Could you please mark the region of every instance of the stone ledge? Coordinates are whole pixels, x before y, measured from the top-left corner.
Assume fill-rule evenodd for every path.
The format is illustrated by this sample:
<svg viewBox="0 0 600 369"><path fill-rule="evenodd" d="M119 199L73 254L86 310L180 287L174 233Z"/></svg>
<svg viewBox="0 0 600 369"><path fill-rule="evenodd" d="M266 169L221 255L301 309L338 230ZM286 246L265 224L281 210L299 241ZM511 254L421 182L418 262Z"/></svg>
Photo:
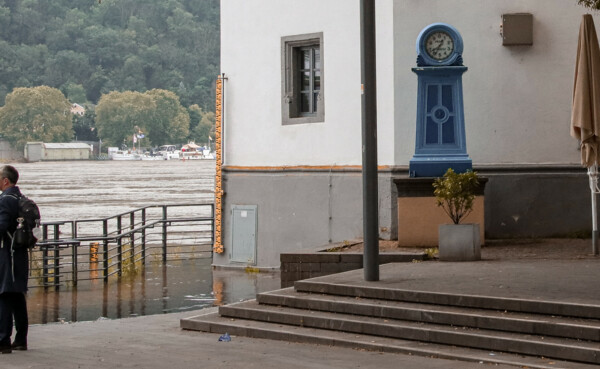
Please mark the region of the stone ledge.
<svg viewBox="0 0 600 369"><path fill-rule="evenodd" d="M281 264L280 268L281 272L281 287L283 288L292 286L295 281L359 269L363 268L363 253L351 252L327 251L337 248L330 245L319 250L306 250L290 253L281 253L280 258ZM421 261L427 259L427 255L422 252L411 253L407 252L379 253L379 264L403 262Z"/></svg>

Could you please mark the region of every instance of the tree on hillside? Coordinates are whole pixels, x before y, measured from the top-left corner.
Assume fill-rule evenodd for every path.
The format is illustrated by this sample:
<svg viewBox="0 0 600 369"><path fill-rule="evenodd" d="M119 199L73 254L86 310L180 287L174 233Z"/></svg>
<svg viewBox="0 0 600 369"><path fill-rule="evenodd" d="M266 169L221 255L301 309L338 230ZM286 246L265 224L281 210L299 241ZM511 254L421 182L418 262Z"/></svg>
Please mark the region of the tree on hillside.
<svg viewBox="0 0 600 369"><path fill-rule="evenodd" d="M83 141L98 141L98 137L97 132L95 125L96 114L93 106L86 106L84 115L80 117L77 113L73 115L73 129L76 140Z"/></svg>
<svg viewBox="0 0 600 369"><path fill-rule="evenodd" d="M197 125L198 125L202 118L202 109L197 105L199 104L194 104L188 107L188 113L190 117L190 134L194 129Z"/></svg>
<svg viewBox="0 0 600 369"><path fill-rule="evenodd" d="M134 91L143 92L155 89L168 90L178 95L181 105L188 106L195 103L207 111L214 110L214 82L219 71L219 0L104 0L100 1L80 0L0 0L0 107L4 102L4 97L16 87L30 87L44 85L61 89L64 93L73 85L83 86L87 101L95 105L103 95L113 91Z"/></svg>
<svg viewBox="0 0 600 369"><path fill-rule="evenodd" d="M196 104L189 107L190 115L190 119L195 121L194 126L190 134L189 139L200 145L209 143L209 136L214 140L215 124L215 114L212 112L205 112Z"/></svg>
<svg viewBox="0 0 600 369"><path fill-rule="evenodd" d="M87 99L86 98L86 94L85 90L82 85L71 83L73 82L69 82L62 86L61 90L68 100L73 103L77 103L81 105L86 103Z"/></svg>
<svg viewBox="0 0 600 369"><path fill-rule="evenodd" d="M109 146L115 146L119 147L123 144L129 142L137 131L136 126L144 131L147 122L151 120L156 108L156 104L153 98L146 94L130 91L124 92L112 92L102 96L96 108L96 126L99 137Z"/></svg>
<svg viewBox="0 0 600 369"><path fill-rule="evenodd" d="M171 143L180 143L184 141L189 133L190 119L187 110L180 104L178 96L175 93L165 90L154 89L145 93L152 98L155 104L155 110L150 120L145 125L147 131L147 135L151 143L156 146Z"/></svg>
<svg viewBox="0 0 600 369"><path fill-rule="evenodd" d="M46 86L40 86L32 88L17 88L7 95L4 107L0 108L0 134L5 138L18 150L22 150L27 142L35 141L50 142L69 142L72 137L72 115L70 111L71 104L59 90Z"/></svg>

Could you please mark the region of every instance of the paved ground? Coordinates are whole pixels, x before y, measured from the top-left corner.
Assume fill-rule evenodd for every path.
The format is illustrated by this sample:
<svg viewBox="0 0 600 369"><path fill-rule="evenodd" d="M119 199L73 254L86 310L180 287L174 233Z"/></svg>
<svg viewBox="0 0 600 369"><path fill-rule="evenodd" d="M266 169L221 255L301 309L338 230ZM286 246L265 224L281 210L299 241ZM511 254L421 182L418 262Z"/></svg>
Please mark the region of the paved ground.
<svg viewBox="0 0 600 369"><path fill-rule="evenodd" d="M353 368L454 368L467 369L484 366L483 364L459 362L395 354L385 354L333 347L290 343L241 337L233 337L231 342L218 342L218 335L180 330L179 320L184 317L199 315L198 310L185 313L168 314L116 320L32 326L30 332L30 351L0 356L0 367L4 369L23 368L229 368ZM361 282L362 271L346 272L343 279L357 283L391 283L401 287L480 294L492 293L502 296L599 304L600 258L591 256L591 240L542 240L534 243L511 242L491 245L482 251L484 260L479 262L459 263L427 262L395 264L381 267L381 282Z"/></svg>
<svg viewBox="0 0 600 369"><path fill-rule="evenodd" d="M570 238L572 239L518 239L496 240L487 240L485 245L482 249L482 258L485 260L508 260L531 259L584 259L595 258L591 255L592 251L592 244L590 239ZM397 247L397 241L387 241L381 240L379 244L380 252L384 253L397 251L420 252L427 249L423 247ZM351 246L342 248L340 252L363 252L363 243L359 241L350 241Z"/></svg>
<svg viewBox="0 0 600 369"><path fill-rule="evenodd" d="M409 290L469 295L489 296L544 301L566 302L583 304L600 305L600 257L578 259L515 259L509 260L491 259L473 262L448 262L430 261L426 262L386 264L380 267L380 280L376 282L365 282L363 270L356 270L315 279L337 284L346 284L356 286L372 286L401 290Z"/></svg>
<svg viewBox="0 0 600 369"><path fill-rule="evenodd" d="M231 342L219 342L217 334L184 331L179 328L179 320L183 317L198 315L199 311L192 312L69 324L50 324L31 327L29 352L18 351L0 357L0 367L4 369L41 368L80 369L125 368L142 368L146 369L229 368L293 369L298 368L324 369L335 368L395 368L399 369L430 368L455 368L468 369L485 367L480 364L393 354L386 354L333 347L292 343L232 336ZM511 368L501 366L495 368Z"/></svg>
<svg viewBox="0 0 600 369"><path fill-rule="evenodd" d="M509 240L488 242L488 245L482 248L482 260L474 262L449 262L431 261L416 263L404 263L381 265L380 270L380 279L377 283L383 287L389 286L396 289L407 289L436 292L446 292L477 295L490 295L499 297L557 301L600 305L600 257L592 255L592 244L590 239L540 239L536 240ZM332 282L362 285L370 285L375 282L365 282L362 270L323 277ZM393 251L393 244L387 244L387 249Z"/></svg>

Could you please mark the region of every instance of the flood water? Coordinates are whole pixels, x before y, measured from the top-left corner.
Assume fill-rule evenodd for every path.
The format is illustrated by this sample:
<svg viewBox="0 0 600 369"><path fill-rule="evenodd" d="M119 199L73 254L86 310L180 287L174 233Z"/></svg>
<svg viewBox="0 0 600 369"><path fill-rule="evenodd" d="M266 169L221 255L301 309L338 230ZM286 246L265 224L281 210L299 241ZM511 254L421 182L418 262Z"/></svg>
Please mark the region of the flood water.
<svg viewBox="0 0 600 369"><path fill-rule="evenodd" d="M82 161L19 163L12 163L20 172L19 186L23 193L37 202L44 221L76 220L102 218L149 205L211 203L213 198L215 162L211 160L165 161ZM77 287L63 286L57 292L52 289L31 288L28 297L28 306L31 324L93 320L105 318L109 319L189 310L219 305L254 298L256 293L276 289L280 286L279 275L275 273L246 273L242 271L212 271L210 258L163 262L159 260L150 261L134 275L120 278L112 277L107 284L100 280L80 282Z"/></svg>
<svg viewBox="0 0 600 369"><path fill-rule="evenodd" d="M200 203L213 201L215 166L214 160L124 161L75 161L53 162L21 163L14 164L20 173L19 186L24 194L34 199L40 208L44 221L51 221L75 219L88 219L104 217L149 205Z"/></svg>
<svg viewBox="0 0 600 369"><path fill-rule="evenodd" d="M82 282L76 287L61 287L59 291L31 288L28 295L29 324L42 324L54 322L67 322L95 320L105 318L111 319L163 313L179 312L221 305L254 298L257 293L276 289L280 287L279 273L246 273L242 271L220 270L212 271L210 259L196 259L161 263L150 263L138 274L133 277L111 278L107 284L100 280Z"/></svg>

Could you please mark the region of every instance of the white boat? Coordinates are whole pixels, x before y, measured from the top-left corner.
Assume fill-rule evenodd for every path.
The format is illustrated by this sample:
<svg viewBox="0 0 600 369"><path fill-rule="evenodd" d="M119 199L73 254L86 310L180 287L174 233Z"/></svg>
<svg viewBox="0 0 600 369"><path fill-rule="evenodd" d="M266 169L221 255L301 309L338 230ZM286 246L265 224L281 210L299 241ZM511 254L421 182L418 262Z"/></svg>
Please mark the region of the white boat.
<svg viewBox="0 0 600 369"><path fill-rule="evenodd" d="M141 156L141 160L147 161L148 160L158 160L162 161L166 159L162 156L163 155L157 156L147 155L145 154Z"/></svg>
<svg viewBox="0 0 600 369"><path fill-rule="evenodd" d="M110 158L113 160L142 160L142 156L140 154L133 152L121 150L116 150L118 151L115 151L110 154Z"/></svg>
<svg viewBox="0 0 600 369"><path fill-rule="evenodd" d="M180 151L176 149L175 145L163 145L159 147L158 151L162 156L164 160L168 160L179 159L180 157Z"/></svg>
<svg viewBox="0 0 600 369"><path fill-rule="evenodd" d="M162 155L164 160L175 160L180 158L180 153L179 151L176 151L172 152L163 152Z"/></svg>
<svg viewBox="0 0 600 369"><path fill-rule="evenodd" d="M182 151L179 158L182 160L196 160L203 159L203 157L202 153L195 151Z"/></svg>
<svg viewBox="0 0 600 369"><path fill-rule="evenodd" d="M214 159L216 158L216 154L215 153L210 151L209 149L205 149L204 151L203 149L203 159L215 160Z"/></svg>
<svg viewBox="0 0 600 369"><path fill-rule="evenodd" d="M210 159L214 159L214 155L210 151L210 149L197 145L193 142L190 142L182 147L180 155L180 159L185 160L195 160Z"/></svg>

